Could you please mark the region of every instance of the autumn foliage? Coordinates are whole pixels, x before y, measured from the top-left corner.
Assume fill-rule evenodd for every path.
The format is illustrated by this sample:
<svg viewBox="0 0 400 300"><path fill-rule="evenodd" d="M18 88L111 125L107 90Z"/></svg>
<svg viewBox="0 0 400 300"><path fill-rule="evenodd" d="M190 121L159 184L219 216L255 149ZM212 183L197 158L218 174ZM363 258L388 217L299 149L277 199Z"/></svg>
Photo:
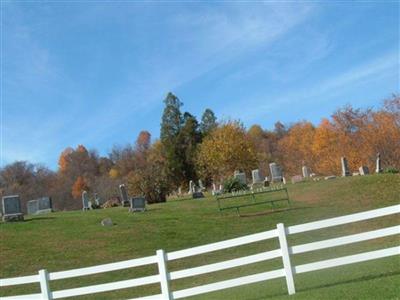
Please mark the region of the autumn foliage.
<svg viewBox="0 0 400 300"><path fill-rule="evenodd" d="M88 189L88 186L86 181L83 176L78 176L77 180L75 182L72 187L72 196L76 199L80 198L81 195L83 191Z"/></svg>
<svg viewBox="0 0 400 300"><path fill-rule="evenodd" d="M238 122L228 122L221 125L206 136L199 148L198 157L198 167L203 176L209 175L214 179L220 181L224 178L231 176L235 170L241 170L250 173L251 169L257 167L257 156L255 147L252 141L247 134L243 126Z"/></svg>
<svg viewBox="0 0 400 300"><path fill-rule="evenodd" d="M383 169L390 168L400 169L400 97L396 95L384 101L380 109L361 109L348 106L340 108L316 124L304 120L288 125L277 122L272 130L263 129L260 125L255 124L246 129L240 121L217 122L216 116L210 109L206 109L199 123L194 115L181 111L183 104L175 95L169 93L165 101L165 109L162 117L160 139L152 142L150 132L141 131L133 142L124 146L114 146L108 156L99 156L95 150L88 150L84 145L79 145L74 148L68 147L59 155L58 170L52 171L42 166L23 161L17 161L0 169L0 193L9 194L20 194L25 201L46 195L52 197L57 209L81 209L81 203L73 199L80 199L83 190L87 190L105 200L118 197L118 185L122 183L127 184L130 195L145 195L149 203L165 201L168 194L175 193L180 186L182 191L187 190L189 181L201 179L205 185L209 186L213 183L218 183L231 176L235 170L245 171L250 179L251 170L258 168L265 177L269 175L268 163L275 162L282 166L285 177L301 174L303 165L318 175L340 175L341 171L340 159L343 155L348 161L350 172L357 172L360 166L369 166L370 172L374 172L377 152L381 154Z"/></svg>

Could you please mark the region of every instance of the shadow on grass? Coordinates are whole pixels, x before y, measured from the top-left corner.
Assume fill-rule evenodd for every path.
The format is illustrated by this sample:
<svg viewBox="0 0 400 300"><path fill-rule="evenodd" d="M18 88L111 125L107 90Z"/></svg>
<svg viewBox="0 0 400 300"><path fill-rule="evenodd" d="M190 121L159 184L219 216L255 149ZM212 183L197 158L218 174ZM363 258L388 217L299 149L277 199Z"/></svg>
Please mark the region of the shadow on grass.
<svg viewBox="0 0 400 300"><path fill-rule="evenodd" d="M375 280L375 279L391 277L393 276L400 275L400 271L393 271L391 272L386 273L382 274L379 274L369 275L349 280L344 280L331 283L322 285L317 285L307 288L301 289L301 288L296 290L299 292L305 292L311 290L315 290L325 288L335 287L335 286L348 284L357 283L365 281Z"/></svg>
<svg viewBox="0 0 400 300"><path fill-rule="evenodd" d="M307 206L305 207L292 207L282 208L272 209L265 211L254 213L252 213L240 214L240 217L245 217L243 218L249 217L253 217L269 215L275 213L290 211L295 210L309 209L316 208L311 206Z"/></svg>
<svg viewBox="0 0 400 300"><path fill-rule="evenodd" d="M347 280L339 281L327 284L320 285L316 285L311 287L305 288L297 288L296 286L296 293L305 293L311 291L343 285L357 283L365 281L369 281L381 278L385 278L400 275L400 271L392 271L394 272L390 272L383 274L378 274L365 276L349 280ZM275 293L267 295L269 299L270 298L286 296L291 297L286 293ZM247 300L263 300L267 297L263 296L259 297L260 296L257 296L253 297L247 298Z"/></svg>

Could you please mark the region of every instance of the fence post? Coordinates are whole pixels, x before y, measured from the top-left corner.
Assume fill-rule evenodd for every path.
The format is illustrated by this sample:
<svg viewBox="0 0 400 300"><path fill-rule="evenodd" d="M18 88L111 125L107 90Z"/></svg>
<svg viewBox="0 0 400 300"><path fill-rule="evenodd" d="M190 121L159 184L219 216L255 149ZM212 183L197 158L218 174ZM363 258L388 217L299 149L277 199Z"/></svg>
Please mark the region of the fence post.
<svg viewBox="0 0 400 300"><path fill-rule="evenodd" d="M292 268L290 260L289 250L287 242L286 233L286 229L282 223L278 223L277 226L279 240L280 246L282 253L282 257L283 263L286 279L288 291L289 295L295 294L295 286L293 276Z"/></svg>
<svg viewBox="0 0 400 300"><path fill-rule="evenodd" d="M49 284L49 275L47 271L47 270L44 269L39 271L39 275L40 285L42 297L43 300L52 300L52 295Z"/></svg>
<svg viewBox="0 0 400 300"><path fill-rule="evenodd" d="M166 260L166 255L163 249L157 250L156 255L157 253L157 260L160 278L161 289L162 295L164 300L173 300L172 293L170 293L169 286L169 274L167 269Z"/></svg>

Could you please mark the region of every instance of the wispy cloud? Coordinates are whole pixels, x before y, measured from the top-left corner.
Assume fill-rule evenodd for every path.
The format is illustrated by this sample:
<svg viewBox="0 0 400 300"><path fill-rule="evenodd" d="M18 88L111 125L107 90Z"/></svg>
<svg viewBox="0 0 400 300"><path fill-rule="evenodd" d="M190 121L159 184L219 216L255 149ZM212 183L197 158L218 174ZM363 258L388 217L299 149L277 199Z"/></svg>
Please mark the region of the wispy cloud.
<svg viewBox="0 0 400 300"><path fill-rule="evenodd" d="M322 78L311 85L296 89L289 92L278 95L274 97L269 97L269 103L265 105L265 96L251 100L250 105L244 106L239 103L230 109L230 113L235 117L240 106L240 118L248 122L260 117L269 115L282 107L286 107L292 104L300 102L304 104L309 103L313 103L313 105L322 105L328 99L327 95L331 96L345 90L350 87L358 83L373 80L379 78L383 75L387 75L392 76L394 71L399 77L399 61L397 60L398 54L397 50L385 54L381 57L363 63L356 66L345 69L326 79Z"/></svg>

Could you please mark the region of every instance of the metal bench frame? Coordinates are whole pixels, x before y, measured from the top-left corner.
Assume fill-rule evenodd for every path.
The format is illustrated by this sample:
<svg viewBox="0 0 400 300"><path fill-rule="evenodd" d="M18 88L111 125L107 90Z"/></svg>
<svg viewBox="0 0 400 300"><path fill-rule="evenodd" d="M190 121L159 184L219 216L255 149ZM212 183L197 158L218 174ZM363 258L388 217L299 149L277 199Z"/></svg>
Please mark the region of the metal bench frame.
<svg viewBox="0 0 400 300"><path fill-rule="evenodd" d="M276 202L287 201L290 206L290 202L289 195L287 189L288 188L278 188L280 189L276 189L258 192L252 192L243 194L231 195L216 195L216 198L218 205L219 212L222 213L223 210L236 209L237 215L240 216L240 208L245 207L253 206L263 204L271 203L273 208L274 208L274 202ZM221 207L221 200L231 199L235 198L244 197L249 197L250 195L253 199L253 203L248 203L240 205L235 205L231 206ZM280 192L278 191L284 191L287 197L270 200L260 201L256 201L256 200L255 196L258 195L276 192Z"/></svg>

